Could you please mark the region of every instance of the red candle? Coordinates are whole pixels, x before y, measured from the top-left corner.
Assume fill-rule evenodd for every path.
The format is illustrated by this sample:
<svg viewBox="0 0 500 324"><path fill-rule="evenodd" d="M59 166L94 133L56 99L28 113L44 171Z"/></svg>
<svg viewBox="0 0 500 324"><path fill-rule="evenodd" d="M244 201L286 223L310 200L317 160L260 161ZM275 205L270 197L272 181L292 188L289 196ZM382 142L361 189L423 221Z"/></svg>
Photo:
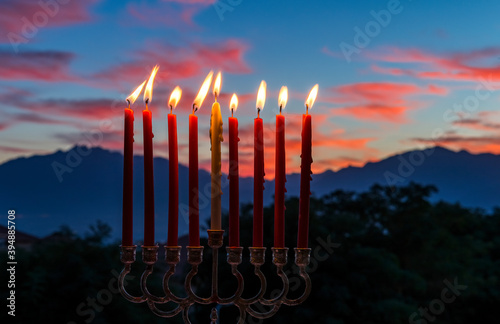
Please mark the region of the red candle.
<svg viewBox="0 0 500 324"><path fill-rule="evenodd" d="M145 85L146 81L144 81L140 86L136 88L132 94L127 98L128 106L124 111L125 116L124 121L124 164L123 189L122 240L122 246L133 246L133 153L134 131L134 114L130 107L135 101Z"/></svg>
<svg viewBox="0 0 500 324"><path fill-rule="evenodd" d="M143 125L144 147L144 218L145 216L144 225L144 246L154 246L154 190L153 167L153 145L152 140L154 136L152 130L152 113L147 108L143 112Z"/></svg>
<svg viewBox="0 0 500 324"><path fill-rule="evenodd" d="M258 116L254 121L254 203L253 210L254 214L253 223L253 247L263 247L263 209L264 171L264 154L263 131L263 121L260 117L260 110L263 109L265 102L265 97L266 85L265 81L262 81L258 92L257 105Z"/></svg>
<svg viewBox="0 0 500 324"><path fill-rule="evenodd" d="M148 103L150 103L152 99L152 89L155 76L158 70L158 66L155 66L148 81L144 95L144 100L146 104L146 108L143 112L144 161L144 211L144 246L151 246L155 245L154 234L155 227L154 212L154 195L153 150L153 146L152 117L151 111L148 110Z"/></svg>
<svg viewBox="0 0 500 324"><path fill-rule="evenodd" d="M238 144L239 140L238 135L238 122L237 118L233 117L234 110L237 109L238 99L234 93L230 103L230 107L232 116L230 117L228 122L229 128L229 173L228 177L229 181L229 246L233 247L237 247L240 245L239 230L239 176L238 153Z"/></svg>
<svg viewBox="0 0 500 324"><path fill-rule="evenodd" d="M167 246L177 246L178 242L178 203L179 199L178 190L179 189L178 182L178 152L177 131L176 116L171 112L168 116L168 122L169 168L169 202L168 225L168 233Z"/></svg>
<svg viewBox="0 0 500 324"><path fill-rule="evenodd" d="M178 218L179 192L178 159L178 149L177 130L176 115L171 112L173 111L180 99L182 92L180 88L176 87L172 93L169 100L170 112L167 117L168 123L168 135L169 157L169 202L168 227L167 246L178 246Z"/></svg>
<svg viewBox="0 0 500 324"><path fill-rule="evenodd" d="M199 172L198 163L198 117L194 114L201 106L208 92L212 80L213 72L211 71L207 76L200 89L198 94L193 103L193 112L189 116L189 246L200 246L199 209L199 187L198 170Z"/></svg>
<svg viewBox="0 0 500 324"><path fill-rule="evenodd" d="M133 111L129 108L125 108L124 133L124 162L123 185L123 211L122 218L123 216L122 225L122 246L129 246L133 245L133 144L134 140L133 135L133 130L134 116Z"/></svg>
<svg viewBox="0 0 500 324"><path fill-rule="evenodd" d="M198 167L198 117L193 113L189 115L189 246L200 246L199 221L199 190Z"/></svg>
<svg viewBox="0 0 500 324"><path fill-rule="evenodd" d="M286 105L288 94L287 87L282 87L279 96L280 114L276 116L276 132L275 155L275 211L274 234L274 247L279 248L285 248L285 195L286 169L285 146L285 117L281 114L282 110Z"/></svg>
<svg viewBox="0 0 500 324"><path fill-rule="evenodd" d="M310 94L306 103L307 112L302 119L302 132L301 155L301 170L300 187L299 210L299 217L297 245L298 248L308 248L309 216L310 188L312 156L312 138L311 115L308 114L308 111L312 106L317 95L318 85L315 85Z"/></svg>

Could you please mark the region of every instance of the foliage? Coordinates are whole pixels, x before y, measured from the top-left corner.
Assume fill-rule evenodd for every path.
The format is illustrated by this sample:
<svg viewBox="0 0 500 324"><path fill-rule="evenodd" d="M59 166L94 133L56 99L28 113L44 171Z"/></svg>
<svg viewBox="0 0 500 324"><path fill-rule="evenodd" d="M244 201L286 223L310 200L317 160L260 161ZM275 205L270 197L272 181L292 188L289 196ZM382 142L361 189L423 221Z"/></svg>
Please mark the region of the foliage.
<svg viewBox="0 0 500 324"><path fill-rule="evenodd" d="M496 317L495 308L500 302L500 209L488 213L479 209L471 209L445 202L430 203L429 198L437 188L412 183L405 187L386 187L375 185L369 191L361 193L337 191L323 197L311 199L310 243L313 253L309 271L313 282L312 294L303 305L291 308L283 306L275 316L263 323L333 323L337 324L408 323L411 315L441 298L446 280L467 286L453 302L444 304L446 308L432 320L435 324L485 323ZM117 244L104 245L109 229L105 224L96 224L85 238L76 236L67 228L40 242L30 251L18 251L17 285L16 290L18 305L17 319L19 323L165 323L167 320L153 316L145 304L131 304L116 293L112 293L112 300L100 310L80 316L77 308L83 303L80 313L93 308L87 306L89 298L98 300L100 290L108 288L114 277L113 270L118 273L122 267L119 261ZM289 198L286 203L286 246L293 248L296 244L299 198ZM225 259L225 253L220 252L220 294L224 297L231 295L236 285ZM252 246L252 204L241 207L241 246ZM197 293L205 297L210 291L211 262L204 262L195 278ZM248 252L245 248L244 261L240 268L245 277L245 298L257 293L258 283L248 262ZM275 275L268 248L267 261L262 270L268 275L268 291L279 289L281 282ZM265 246L273 246L273 206L265 208ZM208 322L210 307L193 307L191 318L194 323ZM287 268L293 284L290 292L294 297L301 294L295 265ZM234 307L221 307L223 322L234 323L238 312ZM139 261L134 270L135 279L127 289L138 293L138 278L143 266ZM165 268L161 267L152 278L151 286L158 286ZM182 277L173 278L172 288L182 287ZM205 260L210 260L212 252L205 248ZM224 217L222 227L227 228L228 217ZM333 248L327 242L335 242L341 245ZM7 291L0 290L1 297L6 298ZM288 260L293 261L292 248Z"/></svg>

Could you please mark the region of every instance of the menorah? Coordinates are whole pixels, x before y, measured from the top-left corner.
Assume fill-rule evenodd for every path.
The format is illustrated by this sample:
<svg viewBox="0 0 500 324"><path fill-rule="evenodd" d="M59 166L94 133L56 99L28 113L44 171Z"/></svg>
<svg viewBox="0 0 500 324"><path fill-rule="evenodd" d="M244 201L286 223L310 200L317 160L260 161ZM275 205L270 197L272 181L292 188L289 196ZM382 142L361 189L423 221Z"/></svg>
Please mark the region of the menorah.
<svg viewBox="0 0 500 324"><path fill-rule="evenodd" d="M249 247L250 261L260 284L260 291L252 298L243 298L244 278L237 268L242 262L243 249L239 242L238 122L233 116L229 118L230 193L229 220L229 244L227 248L227 261L237 282L236 292L230 297L219 297L218 258L219 250L223 245L223 231L221 227L221 146L223 130L220 105L217 101L221 86L221 72L217 75L214 85L214 102L210 119L211 181L211 227L208 231L208 247L212 249L212 263L211 296L203 298L197 295L192 288L192 282L203 261L203 249L199 240L198 120L195 115L207 93L212 80L213 71L207 76L193 104L193 112L189 117L189 189L190 195L189 234L190 242L187 248L187 261L192 267L185 279L184 286L186 297L180 297L171 291L169 283L180 261L181 248L178 244L178 189L177 120L173 110L180 99L182 91L178 87L174 89L169 101L170 112L168 116L169 151L169 196L168 239L165 248L165 259L168 269L164 276L162 285L164 296L157 296L149 292L147 282L158 260L158 247L154 242L154 187L153 183L152 118L148 105L152 96L152 84L159 67L155 66L147 83L144 95L146 108L143 112L144 150L144 244L142 248L143 262L146 266L140 281L142 296L131 296L124 287L125 279L136 259L136 246L132 244L133 220L132 210L133 192L132 182L133 170L133 112L129 107L125 111L123 214L121 260L124 266L119 279L119 290L125 298L134 303L146 303L155 315L167 318L173 317L181 313L185 323L189 323L189 309L193 304L208 305L233 305L240 309L239 323L244 323L247 315L260 319L272 317L282 305L296 306L302 303L310 293L312 284L305 268L310 263L310 250L307 246L309 222L309 204L312 156L311 151L311 116L308 112L317 97L318 85L314 86L306 101L306 114L302 116L301 173L299 216L295 262L305 283L303 295L296 299L289 299L289 279L283 269L287 263L288 251L284 241L286 162L285 147L285 121L282 111L286 104L289 90L284 86L280 91L279 100L280 114L276 116L275 177L275 237L272 257L278 276L282 282L281 292L275 297L265 298L267 283L266 278L261 269L265 262L265 248L263 244L263 214L264 166L263 121L259 114L265 103L266 83L262 80L257 96L257 117L254 121L254 178L253 247ZM127 99L130 107L142 90L146 80ZM173 310L159 310L158 305L168 303L177 304ZM218 323L218 308L212 308L211 323ZM231 115L237 107L237 98L234 94L230 104ZM267 306L269 310L261 311L255 309L256 304Z"/></svg>
<svg viewBox="0 0 500 324"><path fill-rule="evenodd" d="M227 263L231 268L231 272L237 281L237 287L235 293L230 297L226 298L219 296L218 259L219 250L223 245L223 230L208 230L208 247L212 249L212 264L211 295L207 297L200 297L193 291L192 280L198 273L199 267L203 260L203 246L187 246L187 262L192 266L185 279L184 286L187 297L176 296L169 288L170 278L175 274L177 266L180 260L181 246L165 246L165 260L168 267L162 281L164 296L156 296L149 291L147 284L148 277L152 274L154 265L158 262L158 246L142 246L142 257L145 268L140 280L140 285L142 296L133 296L127 292L124 285L126 276L130 273L132 265L136 260L136 252L137 246L121 246L121 262L125 265L119 277L119 290L126 299L134 303L147 303L151 311L156 315L165 318L170 318L182 313L182 317L185 323L191 323L189 316L189 308L195 304L206 305L214 304L225 305L233 305L239 308L239 324L245 323L247 314L258 319L265 319L274 316L282 305L295 306L305 302L311 291L311 280L305 269L310 261L311 248L295 248L295 263L299 269L299 273L305 283L304 291L299 298L291 299L287 297L289 290L289 280L283 269L288 261L288 248L272 248L273 263L276 268L276 272L282 281L282 290L276 297L268 299L264 297L267 286L267 280L260 267L265 263L266 247L249 247L250 261L254 268L254 273L260 281L260 290L254 297L246 299L242 297L244 289L244 278L237 268L242 262L243 247L226 247L227 253ZM174 309L167 311L160 310L156 305L174 302L176 305ZM211 323L217 323L219 315L215 306L211 312ZM264 312L258 311L252 306L257 304L269 306L269 310Z"/></svg>

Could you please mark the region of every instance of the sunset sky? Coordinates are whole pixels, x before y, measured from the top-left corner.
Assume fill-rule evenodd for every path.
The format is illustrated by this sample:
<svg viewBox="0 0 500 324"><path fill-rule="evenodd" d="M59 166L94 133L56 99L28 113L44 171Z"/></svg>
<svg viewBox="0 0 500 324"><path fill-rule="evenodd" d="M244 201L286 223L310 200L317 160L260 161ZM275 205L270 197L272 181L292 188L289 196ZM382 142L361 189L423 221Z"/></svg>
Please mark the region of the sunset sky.
<svg viewBox="0 0 500 324"><path fill-rule="evenodd" d="M187 164L187 119L194 98L209 70L222 71L222 96L220 100L225 128L229 115L229 101L233 91L239 96L240 105L234 116L239 118L241 174L251 176L253 164L253 120L256 116L255 100L261 79L268 83L267 102L261 115L265 124L266 176L274 179L274 126L278 105L278 92L282 85L288 86L290 99L284 112L286 119L287 173L299 172L300 121L308 91L319 83L319 96L311 112L313 119L313 169L315 173L378 160L400 152L438 144L454 150L500 153L500 1L343 1L183 0L101 1L51 0L1 0L0 7L0 163L18 157L69 149L76 144L93 145L115 150L123 149L123 110L126 96L148 77L155 64L160 66L154 88L152 104L155 156L168 157L167 128L167 100L175 86L183 88L183 96L175 112L178 116L180 163ZM200 128L200 164L208 169L210 159L208 127L213 96L209 94L198 112ZM142 154L142 111L144 107L142 96L132 107L135 112L135 154ZM226 162L228 147L226 134L222 148Z"/></svg>

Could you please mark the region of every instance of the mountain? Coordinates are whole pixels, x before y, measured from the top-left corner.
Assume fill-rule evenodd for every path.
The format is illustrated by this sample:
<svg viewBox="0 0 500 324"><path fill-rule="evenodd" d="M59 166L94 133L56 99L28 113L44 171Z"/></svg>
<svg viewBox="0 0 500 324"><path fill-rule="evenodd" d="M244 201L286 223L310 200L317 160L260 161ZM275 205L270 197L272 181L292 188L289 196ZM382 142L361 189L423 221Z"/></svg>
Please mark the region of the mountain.
<svg viewBox="0 0 500 324"><path fill-rule="evenodd" d="M122 184L123 156L119 153L113 152L97 147L89 148L75 145L71 150L11 160L0 165L0 204L1 210L16 209L17 229L41 237L49 234L65 223L80 233L87 230L89 225L101 220L113 226L113 238L121 237ZM432 198L461 203L466 206L490 209L497 205L500 185L500 156L489 154L471 154L465 151L455 152L439 147L430 149L411 151L389 157L378 162L368 163L362 167L347 167L336 172L330 171L313 175L311 190L317 198L338 189L362 192L375 183L386 185L404 185L411 181L423 184L435 184L440 192ZM154 158L155 187L156 235L158 242L166 239L168 206L168 159ZM134 239L142 239L143 191L143 156L134 156ZM188 191L188 167L179 165L180 214L179 235L188 233L187 211ZM204 225L210 214L210 174L200 169L200 224ZM240 178L240 203L251 202L253 195L253 178ZM299 196L300 174L289 174L287 178L287 196ZM265 205L271 204L274 192L274 181L265 181ZM227 211L228 194L223 194L222 203ZM227 193L227 176L223 175L223 191Z"/></svg>

